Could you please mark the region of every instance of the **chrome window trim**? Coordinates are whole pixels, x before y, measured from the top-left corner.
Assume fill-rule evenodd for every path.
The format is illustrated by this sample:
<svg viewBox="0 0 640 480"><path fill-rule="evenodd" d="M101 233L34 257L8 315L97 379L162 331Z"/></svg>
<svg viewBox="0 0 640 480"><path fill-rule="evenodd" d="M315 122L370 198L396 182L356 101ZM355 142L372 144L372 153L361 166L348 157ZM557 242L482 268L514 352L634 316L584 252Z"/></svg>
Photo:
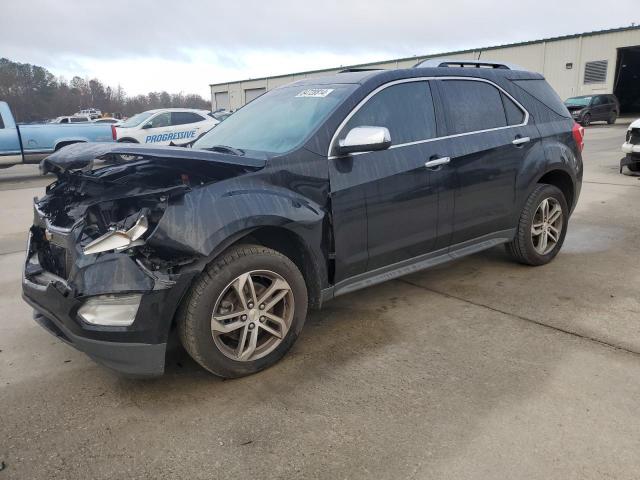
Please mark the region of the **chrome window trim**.
<svg viewBox="0 0 640 480"><path fill-rule="evenodd" d="M487 132L520 127L528 125L530 115L526 108L518 101L501 87L495 83L489 80L477 77L455 76L434 76L429 77L415 77L397 80L389 82L378 87L370 93L356 105L340 124L334 133L330 142L327 157L330 160L345 157L338 155L331 155L332 151L340 133L348 121L374 96L381 91L387 88L398 84L434 80L456 80L477 81L487 83L493 86L509 98L525 114L523 122L519 124L461 133L437 137L394 145L390 146L389 149L398 148L446 139L453 138ZM360 155L368 152L358 152L349 154L352 156Z"/></svg>

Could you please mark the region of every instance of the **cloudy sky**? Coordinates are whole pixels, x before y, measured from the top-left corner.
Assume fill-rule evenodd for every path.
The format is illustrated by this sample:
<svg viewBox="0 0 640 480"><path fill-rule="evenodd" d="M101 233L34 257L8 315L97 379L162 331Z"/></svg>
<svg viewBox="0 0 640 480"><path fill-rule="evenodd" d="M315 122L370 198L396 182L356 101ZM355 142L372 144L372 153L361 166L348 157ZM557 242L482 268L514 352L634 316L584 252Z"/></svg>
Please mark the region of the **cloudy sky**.
<svg viewBox="0 0 640 480"><path fill-rule="evenodd" d="M161 90L209 95L208 84L234 80L402 57L515 42L640 23L638 0L590 0L570 1L554 0L484 1L454 0L325 0L313 2L302 0L226 0L4 0L0 12L0 57L45 66L55 74L70 78L74 75L97 77L110 86L122 85L129 95Z"/></svg>

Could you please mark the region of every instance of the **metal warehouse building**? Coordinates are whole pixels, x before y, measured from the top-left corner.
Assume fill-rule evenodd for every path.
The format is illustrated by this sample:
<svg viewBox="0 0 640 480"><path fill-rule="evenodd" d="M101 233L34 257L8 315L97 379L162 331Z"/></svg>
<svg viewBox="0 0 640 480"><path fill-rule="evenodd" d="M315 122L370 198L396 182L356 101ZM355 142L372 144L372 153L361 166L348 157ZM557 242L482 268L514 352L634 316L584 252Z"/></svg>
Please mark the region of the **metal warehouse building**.
<svg viewBox="0 0 640 480"><path fill-rule="evenodd" d="M478 59L515 63L527 69L542 73L563 99L573 96L597 93L616 93L621 103L621 110L626 113L640 112L640 26L624 27L512 44L392 60L321 70L317 70L216 84L211 84L212 109L237 109L266 91L300 79L315 77L338 72L347 68L374 68L385 69L408 68L427 58Z"/></svg>

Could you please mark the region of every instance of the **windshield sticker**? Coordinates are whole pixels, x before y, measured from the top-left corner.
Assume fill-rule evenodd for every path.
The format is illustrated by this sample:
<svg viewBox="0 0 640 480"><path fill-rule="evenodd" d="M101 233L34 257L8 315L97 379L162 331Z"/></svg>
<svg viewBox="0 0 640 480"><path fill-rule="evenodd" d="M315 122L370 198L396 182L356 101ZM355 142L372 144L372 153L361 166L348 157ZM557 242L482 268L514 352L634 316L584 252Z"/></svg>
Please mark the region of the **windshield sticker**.
<svg viewBox="0 0 640 480"><path fill-rule="evenodd" d="M328 96L335 89L306 89L296 95L296 97L317 98L322 98Z"/></svg>

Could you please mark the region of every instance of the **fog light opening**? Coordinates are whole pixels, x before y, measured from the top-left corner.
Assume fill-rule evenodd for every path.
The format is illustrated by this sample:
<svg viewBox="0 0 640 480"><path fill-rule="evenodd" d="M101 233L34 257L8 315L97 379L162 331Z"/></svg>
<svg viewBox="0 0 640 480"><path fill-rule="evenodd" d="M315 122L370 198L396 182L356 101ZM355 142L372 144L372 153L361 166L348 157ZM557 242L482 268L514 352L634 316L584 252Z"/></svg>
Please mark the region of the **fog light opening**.
<svg viewBox="0 0 640 480"><path fill-rule="evenodd" d="M130 294L126 295L102 295L89 298L78 310L78 315L82 320L91 325L108 326L130 326L134 321L142 298L142 294Z"/></svg>

